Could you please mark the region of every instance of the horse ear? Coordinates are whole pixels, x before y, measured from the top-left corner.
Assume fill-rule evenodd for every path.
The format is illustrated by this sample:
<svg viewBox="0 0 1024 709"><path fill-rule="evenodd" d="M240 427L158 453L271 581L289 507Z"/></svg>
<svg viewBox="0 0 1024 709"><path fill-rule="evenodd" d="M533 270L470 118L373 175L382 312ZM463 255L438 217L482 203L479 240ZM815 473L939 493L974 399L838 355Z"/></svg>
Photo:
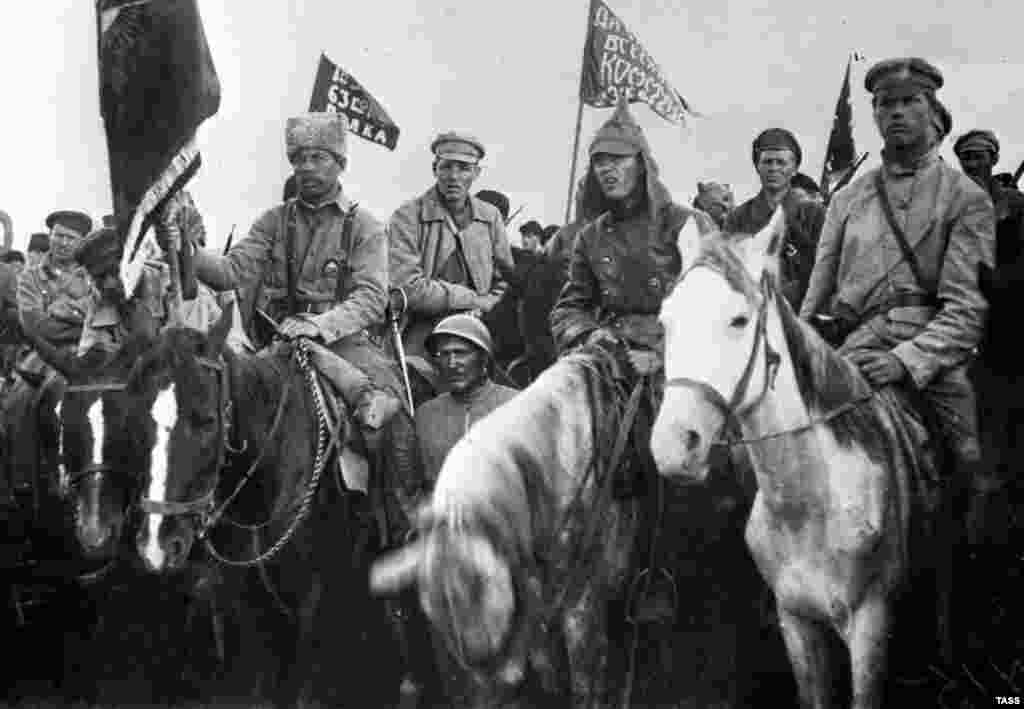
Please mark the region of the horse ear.
<svg viewBox="0 0 1024 709"><path fill-rule="evenodd" d="M421 537L410 544L392 553L379 557L374 563L370 572L370 588L372 593L379 595L397 592L413 584L416 578L425 549L425 539Z"/></svg>
<svg viewBox="0 0 1024 709"><path fill-rule="evenodd" d="M780 204L775 210L768 224L757 233L742 242L745 256L744 260L751 275L757 279L766 271L774 273L778 272L778 257L780 253L786 228L786 220L784 212Z"/></svg>
<svg viewBox="0 0 1024 709"><path fill-rule="evenodd" d="M679 233L677 240L677 245L681 259L681 268L685 271L697 256L700 248L702 237L701 229L698 223L700 215L691 215L684 224Z"/></svg>
<svg viewBox="0 0 1024 709"><path fill-rule="evenodd" d="M209 329L207 336L207 356L212 357L219 356L223 349L233 325L234 315L234 308L224 306L218 319Z"/></svg>

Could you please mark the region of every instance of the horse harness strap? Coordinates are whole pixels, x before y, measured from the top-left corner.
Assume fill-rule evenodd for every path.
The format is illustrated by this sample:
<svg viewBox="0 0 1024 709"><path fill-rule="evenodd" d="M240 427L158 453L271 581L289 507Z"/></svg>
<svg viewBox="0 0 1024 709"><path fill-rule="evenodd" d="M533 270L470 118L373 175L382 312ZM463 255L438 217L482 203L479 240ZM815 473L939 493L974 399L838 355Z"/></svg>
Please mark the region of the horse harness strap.
<svg viewBox="0 0 1024 709"><path fill-rule="evenodd" d="M686 387L700 390L724 415L723 429L727 429L730 425L738 423L738 416L757 407L773 386L781 360L779 353L773 348L766 335L767 319L767 306L775 293L766 274L761 281L761 299L755 323L754 343L741 376L728 400L707 383L684 377L672 378L666 381L665 388L676 387ZM764 352L764 379L761 390L755 399L747 407L740 408L746 398L756 366L758 353L763 346Z"/></svg>
<svg viewBox="0 0 1024 709"><path fill-rule="evenodd" d="M64 463L61 459L58 463L58 473L62 480L66 480L66 484L75 485L81 480L91 475L101 475L107 473L117 472L116 468L107 463L89 463L81 470L67 471ZM98 382L96 383L86 383L66 386L64 393L90 393L121 392L127 388L127 384L123 382ZM58 421L58 426L62 427L62 423Z"/></svg>

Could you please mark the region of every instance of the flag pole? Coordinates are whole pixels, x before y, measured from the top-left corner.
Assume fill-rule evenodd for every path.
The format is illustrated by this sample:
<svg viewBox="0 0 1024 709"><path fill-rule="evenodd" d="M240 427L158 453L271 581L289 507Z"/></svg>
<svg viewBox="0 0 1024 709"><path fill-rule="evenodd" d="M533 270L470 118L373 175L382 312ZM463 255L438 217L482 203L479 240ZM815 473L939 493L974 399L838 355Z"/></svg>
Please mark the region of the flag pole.
<svg viewBox="0 0 1024 709"><path fill-rule="evenodd" d="M580 66L580 78L578 94L578 104L576 117L571 164L567 194L567 201L565 210L564 225L571 222L571 211L577 166L579 146L583 109L583 72L592 29L592 22L594 15L594 6L595 0L591 0L588 5L587 24Z"/></svg>
<svg viewBox="0 0 1024 709"><path fill-rule="evenodd" d="M565 225L571 222L571 209L573 198L573 192L578 159L579 143L581 128L583 108L583 101L581 96L578 101L578 107L576 119L570 172L564 221Z"/></svg>

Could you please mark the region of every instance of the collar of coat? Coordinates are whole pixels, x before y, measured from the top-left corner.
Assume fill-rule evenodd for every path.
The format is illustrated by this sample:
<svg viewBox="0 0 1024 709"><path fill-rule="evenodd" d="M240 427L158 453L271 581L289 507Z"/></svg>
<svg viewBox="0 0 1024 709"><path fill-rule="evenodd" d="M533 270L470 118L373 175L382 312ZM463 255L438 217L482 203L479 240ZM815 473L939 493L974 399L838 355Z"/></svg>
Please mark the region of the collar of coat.
<svg viewBox="0 0 1024 709"><path fill-rule="evenodd" d="M352 207L354 203L345 195L340 183L339 183L334 197L326 199L318 204L314 205L307 202L297 195L294 199L296 203L312 211L318 210L332 204L336 204L343 213L347 213Z"/></svg>
<svg viewBox="0 0 1024 709"><path fill-rule="evenodd" d="M887 159L886 153L884 148L882 152L883 163L886 175L893 177L904 177L911 176L929 167L939 160L939 145L937 144L909 164L900 163Z"/></svg>
<svg viewBox="0 0 1024 709"><path fill-rule="evenodd" d="M420 218L422 222L444 221L451 215L438 196L436 186L432 186L420 199ZM500 214L497 209L470 194L469 199L469 208L472 220L490 224L494 220L489 216L488 207L492 209L500 220Z"/></svg>

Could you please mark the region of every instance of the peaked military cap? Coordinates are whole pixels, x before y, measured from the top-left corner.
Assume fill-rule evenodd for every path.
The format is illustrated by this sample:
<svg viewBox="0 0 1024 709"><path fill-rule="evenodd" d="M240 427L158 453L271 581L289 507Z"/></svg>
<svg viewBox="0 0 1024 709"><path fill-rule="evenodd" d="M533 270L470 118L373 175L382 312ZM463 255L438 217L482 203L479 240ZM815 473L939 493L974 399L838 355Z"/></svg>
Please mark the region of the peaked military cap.
<svg viewBox="0 0 1024 709"><path fill-rule="evenodd" d="M540 223L535 220L529 220L519 227L520 234L526 234L531 233L539 236L543 236L544 230Z"/></svg>
<svg viewBox="0 0 1024 709"><path fill-rule="evenodd" d="M781 128L770 128L759 134L752 143L752 160L756 165L761 151L768 150L778 150L789 149L794 153L796 165L800 165L802 161L802 150L794 135L788 130Z"/></svg>
<svg viewBox="0 0 1024 709"><path fill-rule="evenodd" d="M494 190L480 190L475 195L477 198L494 206L498 209L502 216L503 221L508 219L510 204L508 197L502 193Z"/></svg>
<svg viewBox="0 0 1024 709"><path fill-rule="evenodd" d="M943 86L944 80L941 71L925 60L917 57L906 57L889 59L878 62L870 69L865 76L864 84L867 91L873 94L881 90L899 89L922 90L937 90Z"/></svg>
<svg viewBox="0 0 1024 709"><path fill-rule="evenodd" d="M977 129L966 132L958 138L954 144L954 153L959 156L963 152L974 150L987 150L997 157L1000 150L1000 145L998 140L993 132L989 130Z"/></svg>
<svg viewBox="0 0 1024 709"><path fill-rule="evenodd" d="M46 219L45 223L48 229L52 229L55 224L59 224L64 227L76 232L79 236L83 236L87 234L91 231L93 222L91 218L85 213L73 210L59 210L50 214Z"/></svg>
<svg viewBox="0 0 1024 709"><path fill-rule="evenodd" d="M478 163L485 155L484 145L475 137L466 133L452 131L448 131L439 134L431 144L431 150L438 159L453 160L474 164Z"/></svg>

